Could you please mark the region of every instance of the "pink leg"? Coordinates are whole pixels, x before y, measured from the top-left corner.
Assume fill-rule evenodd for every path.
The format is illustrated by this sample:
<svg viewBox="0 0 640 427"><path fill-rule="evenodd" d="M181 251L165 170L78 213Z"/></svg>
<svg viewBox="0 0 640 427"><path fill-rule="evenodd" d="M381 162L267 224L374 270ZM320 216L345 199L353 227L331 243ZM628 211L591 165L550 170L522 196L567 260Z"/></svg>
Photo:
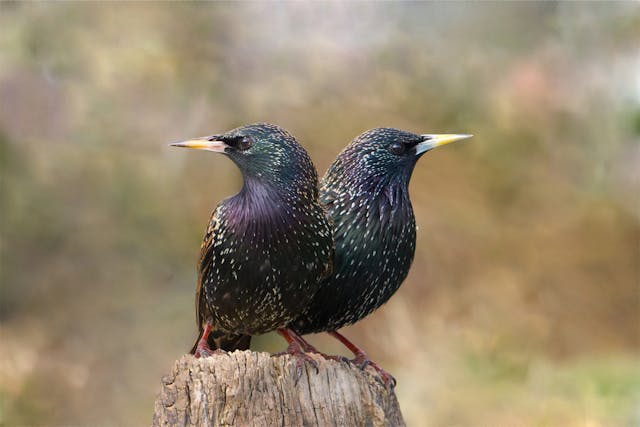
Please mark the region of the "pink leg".
<svg viewBox="0 0 640 427"><path fill-rule="evenodd" d="M198 342L194 355L196 358L205 357L211 356L212 351L208 344L208 337L212 330L212 326L208 321L205 326L201 336Z"/></svg>
<svg viewBox="0 0 640 427"><path fill-rule="evenodd" d="M293 330L291 329L287 329L288 331L291 335L301 346L304 350L305 352L316 353L320 354L320 352L311 344L307 341L299 334Z"/></svg>
<svg viewBox="0 0 640 427"><path fill-rule="evenodd" d="M353 353L355 357L352 362L364 369L368 366L370 366L376 370L386 386L395 387L396 381L394 377L383 369L376 363L369 358L365 352L337 331L330 331L329 334L340 341L344 345Z"/></svg>
<svg viewBox="0 0 640 427"><path fill-rule="evenodd" d="M332 355L328 355L325 353L321 352L311 344L307 341L300 335L290 328L289 331L292 335L299 343L301 345L305 352L317 354L328 360L334 360L340 362L345 362L349 360L342 356Z"/></svg>

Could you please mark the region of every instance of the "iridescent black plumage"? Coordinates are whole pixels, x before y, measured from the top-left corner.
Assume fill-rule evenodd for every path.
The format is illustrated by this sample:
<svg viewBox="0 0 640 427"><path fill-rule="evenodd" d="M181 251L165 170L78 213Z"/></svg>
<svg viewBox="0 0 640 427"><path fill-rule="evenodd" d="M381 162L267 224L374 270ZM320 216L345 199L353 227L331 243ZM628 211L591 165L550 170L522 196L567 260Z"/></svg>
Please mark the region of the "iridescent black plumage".
<svg viewBox="0 0 640 427"><path fill-rule="evenodd" d="M416 237L416 225L408 190L409 181L418 158L425 152L440 145L466 138L471 135L419 135L391 128L380 128L368 131L360 135L341 152L321 182L320 199L327 209L333 221L336 250L332 275L326 278L311 303L292 324L293 329L302 334L335 330L358 321L380 307L394 294L408 274L414 256Z"/></svg>
<svg viewBox="0 0 640 427"><path fill-rule="evenodd" d="M286 326L310 300L320 285L320 280L330 272L333 249L332 233L324 211L318 200L317 179L315 168L306 152L288 132L274 125L258 124L237 128L222 135L201 139L204 143L176 144L201 149L209 140L217 144L214 150L224 152L237 164L243 174L244 184L239 193L219 203L212 215L202 243L196 300L197 318L201 338L204 330L209 347L229 350L248 347L250 335L265 333Z"/></svg>
<svg viewBox="0 0 640 427"><path fill-rule="evenodd" d="M361 135L346 147L329 169L321 184L321 199L334 222L334 233L336 245L333 274L326 279L311 303L292 325L296 331L302 334L335 330L358 321L386 302L398 288L408 273L415 252L415 220L408 192L408 183L417 159L416 155L399 156L389 151L388 146L395 141L414 146L423 140L421 136L393 129L374 129Z"/></svg>

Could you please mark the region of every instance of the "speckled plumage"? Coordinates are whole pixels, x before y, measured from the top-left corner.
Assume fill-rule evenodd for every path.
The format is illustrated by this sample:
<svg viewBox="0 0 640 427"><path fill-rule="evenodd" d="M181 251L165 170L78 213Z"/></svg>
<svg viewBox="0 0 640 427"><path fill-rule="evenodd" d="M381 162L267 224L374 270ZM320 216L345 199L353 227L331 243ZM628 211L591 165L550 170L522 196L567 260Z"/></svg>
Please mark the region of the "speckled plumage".
<svg viewBox="0 0 640 427"><path fill-rule="evenodd" d="M427 137L391 128L381 128L368 131L360 135L341 152L321 182L321 200L326 207L334 223L334 234L336 250L332 275L326 278L311 303L290 326L301 334L336 330L344 326L355 323L381 306L394 294L408 274L414 256L416 237L416 225L408 190L409 181L416 162L422 153L416 153L416 146L425 141Z"/></svg>
<svg viewBox="0 0 640 427"><path fill-rule="evenodd" d="M202 243L196 297L196 314L201 336L207 322L214 327L208 342L210 347L226 350L248 347L248 336L267 332L286 326L310 300L319 287L321 279L330 273L333 253L332 231L325 213L318 200L318 182L316 170L307 153L288 132L274 125L256 124L241 127L210 139L220 140L229 146L223 150L238 166L243 173L244 185L239 193L220 202L213 212ZM254 144L244 151L238 148L248 137Z"/></svg>

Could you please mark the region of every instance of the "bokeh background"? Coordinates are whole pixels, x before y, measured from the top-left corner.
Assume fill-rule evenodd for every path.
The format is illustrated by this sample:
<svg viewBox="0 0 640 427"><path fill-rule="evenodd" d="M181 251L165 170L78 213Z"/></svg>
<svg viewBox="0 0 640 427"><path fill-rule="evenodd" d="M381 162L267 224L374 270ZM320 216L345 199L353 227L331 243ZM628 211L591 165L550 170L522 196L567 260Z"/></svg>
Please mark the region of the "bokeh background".
<svg viewBox="0 0 640 427"><path fill-rule="evenodd" d="M1 425L147 425L161 377L191 345L195 335L194 310L195 264L205 223L216 202L240 190L241 176L230 160L217 155L168 148L167 142L218 132L256 121L276 122L298 136L322 174L342 147L361 131L389 125L419 133L473 132L476 138L431 152L420 161L412 179L411 193L419 226L417 252L409 279L386 306L359 324L343 331L398 378L397 392L407 421L414 426L640 426L640 7L638 3L186 3L0 3L0 8L0 141L1 201L0 420ZM255 350L280 351L285 345L277 336L268 335L255 340ZM313 335L310 340L329 353L343 351L330 339Z"/></svg>

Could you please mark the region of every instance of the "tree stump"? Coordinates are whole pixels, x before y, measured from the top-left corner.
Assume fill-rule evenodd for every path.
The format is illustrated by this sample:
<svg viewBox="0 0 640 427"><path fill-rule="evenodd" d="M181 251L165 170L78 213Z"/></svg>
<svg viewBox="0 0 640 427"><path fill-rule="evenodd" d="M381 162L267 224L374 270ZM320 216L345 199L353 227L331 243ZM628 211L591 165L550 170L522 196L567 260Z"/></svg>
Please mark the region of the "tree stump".
<svg viewBox="0 0 640 427"><path fill-rule="evenodd" d="M153 426L405 426L395 394L384 386L373 369L363 370L346 362L327 360L317 355L310 355L318 364L319 373L309 364L305 362L300 379L296 385L296 359L288 355L277 356L249 351L237 351L200 359L187 354L176 361L172 373L162 378L162 389L155 403Z"/></svg>

